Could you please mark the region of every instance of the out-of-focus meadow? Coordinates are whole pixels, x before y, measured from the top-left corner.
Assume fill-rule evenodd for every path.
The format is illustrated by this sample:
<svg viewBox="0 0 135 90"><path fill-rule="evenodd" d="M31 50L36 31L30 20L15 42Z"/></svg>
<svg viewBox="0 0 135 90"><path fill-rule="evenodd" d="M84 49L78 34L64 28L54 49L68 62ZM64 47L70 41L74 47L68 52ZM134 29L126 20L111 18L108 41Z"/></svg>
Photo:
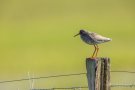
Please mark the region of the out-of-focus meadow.
<svg viewBox="0 0 135 90"><path fill-rule="evenodd" d="M85 67L85 58L90 56L94 50L93 46L90 46L82 42L79 37L74 38L73 36L81 29L85 29L94 32L96 32L104 36L112 38L112 42L107 43L99 45L100 48L98 56L101 57L111 57L111 70L122 70L135 71L135 0L94 0L35 0L1 0L0 3L0 74L0 81L7 80L18 79L27 77L27 72L34 73L35 77L38 76L43 76L74 73L86 72ZM56 80L39 80L39 84L37 80L36 87L40 88L51 87L59 87L70 86L87 85L86 82L85 77L72 77L70 78L64 78ZM135 77L129 74L125 74L111 74L112 78L111 77L112 83L116 83L122 82L126 83L131 82L135 82ZM10 83L5 84L0 84L0 89L7 90L12 90L19 87L27 89L29 87L21 83L17 87L17 83L10 85ZM123 88L114 88L111 90L127 90ZM128 90L133 90L135 88L128 88Z"/></svg>

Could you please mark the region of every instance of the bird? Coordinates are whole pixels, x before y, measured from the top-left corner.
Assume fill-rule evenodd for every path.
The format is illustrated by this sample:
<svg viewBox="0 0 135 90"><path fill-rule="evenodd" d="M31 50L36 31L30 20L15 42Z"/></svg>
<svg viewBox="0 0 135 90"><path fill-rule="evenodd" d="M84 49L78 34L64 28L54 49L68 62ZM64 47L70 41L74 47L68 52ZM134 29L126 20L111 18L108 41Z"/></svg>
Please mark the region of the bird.
<svg viewBox="0 0 135 90"><path fill-rule="evenodd" d="M97 58L97 56L99 49L98 44L99 44L103 43L108 42L113 40L110 38L105 37L101 35L94 32L92 32L81 29L78 34L74 35L74 37L78 36L79 34L82 40L83 41L87 44L92 45L94 45L94 49L95 48L93 53L91 57L89 57L93 59Z"/></svg>

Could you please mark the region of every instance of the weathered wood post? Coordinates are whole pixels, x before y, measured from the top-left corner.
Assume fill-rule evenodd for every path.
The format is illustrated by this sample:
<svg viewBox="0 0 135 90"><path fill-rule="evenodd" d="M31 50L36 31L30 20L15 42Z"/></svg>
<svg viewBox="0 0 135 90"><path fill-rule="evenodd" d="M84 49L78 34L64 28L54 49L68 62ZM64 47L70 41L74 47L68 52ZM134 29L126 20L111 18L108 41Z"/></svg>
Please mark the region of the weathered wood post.
<svg viewBox="0 0 135 90"><path fill-rule="evenodd" d="M86 60L86 64L87 74L88 84L89 90L110 90L110 59L108 58L98 58L94 59L88 58Z"/></svg>

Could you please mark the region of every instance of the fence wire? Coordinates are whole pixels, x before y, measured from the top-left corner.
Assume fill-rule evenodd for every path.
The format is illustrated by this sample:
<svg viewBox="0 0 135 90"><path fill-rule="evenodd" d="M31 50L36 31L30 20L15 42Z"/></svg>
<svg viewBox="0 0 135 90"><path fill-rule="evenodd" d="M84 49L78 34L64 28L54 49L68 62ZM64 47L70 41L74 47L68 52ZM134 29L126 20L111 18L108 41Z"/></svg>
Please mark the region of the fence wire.
<svg viewBox="0 0 135 90"><path fill-rule="evenodd" d="M37 79L50 78L63 77L72 76L85 75L87 74L85 73L78 73L74 74L69 74L59 75L45 76L30 78L32 79L30 80L34 79L32 80ZM22 79L8 80L4 81L0 81L0 83L6 83L11 82L15 82L26 81L30 79L28 78L22 78ZM120 73L124 73L135 74L135 72L129 71L109 71L113 73L113 72Z"/></svg>
<svg viewBox="0 0 135 90"><path fill-rule="evenodd" d="M131 73L135 73L135 72L131 71L110 71L112 72L123 73L129 73L130 74Z"/></svg>
<svg viewBox="0 0 135 90"><path fill-rule="evenodd" d="M135 84L118 84L116 85L111 85L111 87L131 87L129 88L135 87Z"/></svg>
<svg viewBox="0 0 135 90"><path fill-rule="evenodd" d="M71 87L59 88L55 88L43 89L31 89L34 90L50 90L63 89L70 89L75 90L79 89L77 90L86 89L89 87L85 86L83 87Z"/></svg>
<svg viewBox="0 0 135 90"><path fill-rule="evenodd" d="M69 89L76 90L87 89L89 87L87 86L84 86L80 87L66 87L58 88L54 88L42 89L31 89L34 90L50 90L63 89ZM135 84L128 84L130 85L126 84L119 84L115 85L115 84L110 86L113 88L116 87L128 87L132 88L135 87Z"/></svg>
<svg viewBox="0 0 135 90"><path fill-rule="evenodd" d="M63 77L74 76L85 75L88 73L78 73L74 74L68 74L58 75L46 76L38 77L28 78L18 79L12 80L0 81L0 83L5 83L18 82L29 80L41 79L46 78L52 78ZM89 87L87 86L84 86L80 87L71 87L61 88L57 88L43 89L30 89L33 90L48 90L61 89L70 89L77 90L75 89L79 90L84 89ZM133 84L111 84L112 89L114 87L131 87L129 88L135 87L135 83ZM109 72L116 73L124 73L131 74L135 74L135 72L129 71L111 71Z"/></svg>
<svg viewBox="0 0 135 90"><path fill-rule="evenodd" d="M47 76L39 77L31 78L31 80L33 79L37 79L50 78L61 77L74 76L81 75L85 75L87 73L78 73L76 74L69 74L59 75ZM19 79L13 80L1 81L0 83L4 83L13 82L18 82L23 81L30 80L29 78L25 78L23 79Z"/></svg>

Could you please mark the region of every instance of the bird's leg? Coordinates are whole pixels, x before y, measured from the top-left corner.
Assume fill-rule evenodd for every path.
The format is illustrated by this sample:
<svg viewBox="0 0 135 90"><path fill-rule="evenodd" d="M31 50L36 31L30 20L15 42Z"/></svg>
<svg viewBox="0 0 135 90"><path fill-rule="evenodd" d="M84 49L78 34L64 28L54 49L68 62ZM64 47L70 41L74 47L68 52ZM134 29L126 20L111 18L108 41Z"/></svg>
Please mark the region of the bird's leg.
<svg viewBox="0 0 135 90"><path fill-rule="evenodd" d="M95 57L97 57L97 52L98 54L99 49L98 45L96 45L96 53Z"/></svg>
<svg viewBox="0 0 135 90"><path fill-rule="evenodd" d="M95 44L94 47L95 49L92 56L93 59L97 50L97 48Z"/></svg>

